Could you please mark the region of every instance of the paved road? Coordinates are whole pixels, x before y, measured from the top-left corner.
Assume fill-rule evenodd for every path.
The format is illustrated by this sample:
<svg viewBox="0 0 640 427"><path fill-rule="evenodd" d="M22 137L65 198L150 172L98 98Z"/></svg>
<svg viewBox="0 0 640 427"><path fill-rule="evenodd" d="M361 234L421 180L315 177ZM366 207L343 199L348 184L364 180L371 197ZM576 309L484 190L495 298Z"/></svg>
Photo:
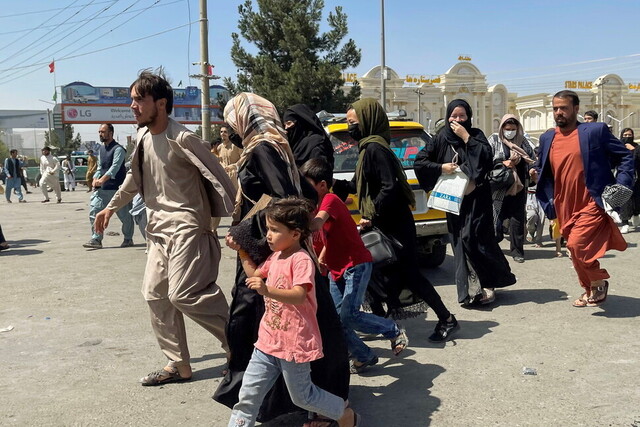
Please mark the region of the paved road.
<svg viewBox="0 0 640 427"><path fill-rule="evenodd" d="M573 308L569 302L580 293L568 258L554 259L551 241L542 249L527 248L527 263L511 265L519 279L518 285L499 293L495 305L482 311L457 308L450 255L440 269L426 271L462 325L458 335L445 345L432 345L426 340L434 325L433 315L405 321L411 343L403 358L394 358L386 341L372 341L380 356L380 364L361 376L352 376L351 401L369 427L408 426L640 426L640 296L638 232L627 235L630 247L625 253L610 252L602 262L613 274L608 301L601 309ZM135 247L118 249L123 236L106 236L103 250L85 250L80 246L89 239L87 192L63 193L63 204L39 204L41 195L34 192L25 204L0 202L0 223L13 248L0 254L0 329L13 326L10 332L0 332L0 425L183 426L225 426L231 411L209 398L219 382L224 356L217 342L193 322L187 321L195 380L185 384L173 384L158 388L142 388L136 381L165 363L151 331L146 305L139 291L145 261L144 246L138 234ZM233 281L234 253L224 248L219 283L228 295ZM268 425L300 425L299 418L291 417ZM115 216L109 231L119 231L119 223ZM523 375L523 368L535 368L537 375Z"/></svg>

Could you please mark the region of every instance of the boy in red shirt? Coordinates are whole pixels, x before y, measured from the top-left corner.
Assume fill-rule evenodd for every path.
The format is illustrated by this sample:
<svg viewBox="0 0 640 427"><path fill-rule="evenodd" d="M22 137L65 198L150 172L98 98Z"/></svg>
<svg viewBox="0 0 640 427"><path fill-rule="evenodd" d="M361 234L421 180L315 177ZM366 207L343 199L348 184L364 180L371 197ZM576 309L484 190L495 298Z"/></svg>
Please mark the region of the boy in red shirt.
<svg viewBox="0 0 640 427"><path fill-rule="evenodd" d="M377 364L379 357L357 335L355 331L370 334L381 334L391 341L391 348L395 355L399 354L409 345L405 330L400 328L393 320L360 311L373 267L371 254L365 247L347 207L338 196L329 192L333 181L332 169L324 159L316 158L308 161L299 170L317 191L319 203L318 211L310 226L312 231L323 229L324 247L319 256L319 263L329 271L330 291L343 326L349 351L352 357L351 366L351 373L361 373L366 367Z"/></svg>

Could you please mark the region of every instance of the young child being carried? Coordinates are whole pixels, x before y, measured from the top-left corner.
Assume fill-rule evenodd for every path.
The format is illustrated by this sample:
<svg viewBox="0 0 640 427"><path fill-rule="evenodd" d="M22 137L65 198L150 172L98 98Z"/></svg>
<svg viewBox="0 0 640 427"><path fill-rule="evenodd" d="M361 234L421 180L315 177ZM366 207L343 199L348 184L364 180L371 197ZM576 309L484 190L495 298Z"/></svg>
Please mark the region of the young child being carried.
<svg viewBox="0 0 640 427"><path fill-rule="evenodd" d="M332 169L324 159L317 158L307 161L299 170L317 191L319 203L318 213L311 223L311 231L323 229L324 235L324 247L319 257L320 264L329 270L330 291L344 329L349 352L352 357L350 369L352 373L360 373L369 366L374 365L378 362L378 356L357 336L356 331L369 334L380 334L391 341L391 349L395 355L399 355L408 345L408 339L405 330L400 328L393 320L360 311L373 268L371 255L364 245L348 209L339 197L329 192L333 181Z"/></svg>
<svg viewBox="0 0 640 427"><path fill-rule="evenodd" d="M229 235L226 240L229 247L238 251L242 265L247 275L247 286L265 297L265 312L259 326L258 337L251 360L244 374L238 402L233 408L228 426L254 426L263 399L278 378L282 374L293 403L302 408L336 421L340 427L357 426L359 417L343 399L324 390L313 384L310 375L310 362L323 357L322 342L316 316L317 305L314 285L315 264L309 254L300 245L310 234L309 225L313 206L306 200L292 197L273 201L266 209L267 241L273 253L259 268Z"/></svg>

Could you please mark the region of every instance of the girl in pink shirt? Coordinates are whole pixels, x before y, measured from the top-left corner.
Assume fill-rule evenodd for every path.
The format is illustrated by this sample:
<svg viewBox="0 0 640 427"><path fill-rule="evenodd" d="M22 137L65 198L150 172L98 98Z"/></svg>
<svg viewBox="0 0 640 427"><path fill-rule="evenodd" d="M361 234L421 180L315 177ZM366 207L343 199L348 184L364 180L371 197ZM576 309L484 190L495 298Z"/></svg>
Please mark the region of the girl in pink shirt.
<svg viewBox="0 0 640 427"><path fill-rule="evenodd" d="M259 326L258 338L252 357L244 374L238 402L233 408L228 426L253 426L264 397L282 373L293 403L304 409L337 421L339 426L357 426L358 416L343 399L312 384L310 373L310 362L323 357L322 342L316 317L317 305L314 286L315 265L308 253L300 245L309 235L310 215L314 208L308 201L293 197L272 202L266 209L267 241L273 252L263 264L256 267L246 253L228 235L226 244L234 250L238 250L243 267L247 275L247 286L265 297L265 312Z"/></svg>

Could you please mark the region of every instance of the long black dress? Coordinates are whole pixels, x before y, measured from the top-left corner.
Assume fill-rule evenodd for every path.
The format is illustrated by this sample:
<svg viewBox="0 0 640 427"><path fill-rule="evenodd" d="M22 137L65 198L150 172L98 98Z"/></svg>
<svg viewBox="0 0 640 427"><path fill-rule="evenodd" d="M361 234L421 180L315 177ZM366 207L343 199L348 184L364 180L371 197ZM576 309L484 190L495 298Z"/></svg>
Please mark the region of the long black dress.
<svg viewBox="0 0 640 427"><path fill-rule="evenodd" d="M415 172L421 186L427 192L432 190L442 172L442 163L451 163L456 152L459 157L458 164L464 173L475 182L476 188L469 194L464 196L459 215L447 213L448 229L451 235L455 264L455 275L459 303L469 302L469 271L467 261L476 273L482 288L500 288L514 284L516 280L503 253L497 243L493 225L493 214L491 190L485 178L493 165L491 147L481 130L471 127L469 140L466 144L459 139L453 144L447 140L446 132L442 132L437 135L433 144L426 147L418 153L414 165Z"/></svg>
<svg viewBox="0 0 640 427"><path fill-rule="evenodd" d="M257 337L260 320L264 312L264 298L256 292L247 288L245 284L246 276L238 257L235 282L230 307L230 317L226 332L231 354L229 365L229 372L221 382L213 397L218 402L230 407L237 403L243 375L250 360ZM311 376L314 384L345 399L348 397L349 380L348 353L340 322L327 287L316 286L316 297L318 305L317 317L322 338L324 357L311 363ZM267 143L262 143L254 149L253 154L238 173L239 178L244 194L253 201L257 201L264 194L280 198L298 194L287 173L287 166L275 150ZM282 377L276 383L264 400L257 421L264 422L283 414L299 410L291 401ZM253 204L245 198L241 207L242 218L250 210Z"/></svg>
<svg viewBox="0 0 640 427"><path fill-rule="evenodd" d="M366 145L363 163L364 177L367 181L372 198L374 202L376 215L371 219L373 226L378 228L384 233L397 239L403 246L398 254L398 261L384 268L379 274L385 278L387 297L385 301L391 311L401 306L399 299L400 292L404 289L408 289L421 298L432 308L440 320L446 320L450 315L437 292L428 279L421 274L418 268L417 251L417 239L415 225L409 204L400 187L395 170L394 162L399 162L392 152L375 143ZM355 177L353 181L337 180L334 185L334 192L342 197L347 194L356 192Z"/></svg>

